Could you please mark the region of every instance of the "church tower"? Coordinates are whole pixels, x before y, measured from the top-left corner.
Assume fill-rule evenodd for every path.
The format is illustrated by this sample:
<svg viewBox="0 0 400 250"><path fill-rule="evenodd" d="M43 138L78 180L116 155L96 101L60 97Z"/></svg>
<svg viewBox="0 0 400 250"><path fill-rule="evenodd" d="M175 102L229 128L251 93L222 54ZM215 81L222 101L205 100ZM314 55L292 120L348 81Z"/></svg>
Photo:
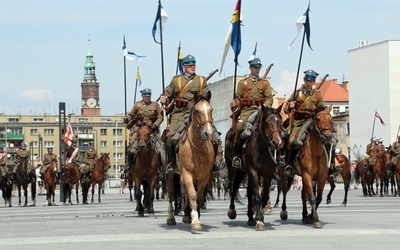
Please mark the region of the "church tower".
<svg viewBox="0 0 400 250"><path fill-rule="evenodd" d="M81 84L82 93L81 100L81 115L100 115L99 92L99 84L97 81L95 73L95 64L93 61L93 56L89 46L88 52L86 56L86 61L84 65L84 78Z"/></svg>

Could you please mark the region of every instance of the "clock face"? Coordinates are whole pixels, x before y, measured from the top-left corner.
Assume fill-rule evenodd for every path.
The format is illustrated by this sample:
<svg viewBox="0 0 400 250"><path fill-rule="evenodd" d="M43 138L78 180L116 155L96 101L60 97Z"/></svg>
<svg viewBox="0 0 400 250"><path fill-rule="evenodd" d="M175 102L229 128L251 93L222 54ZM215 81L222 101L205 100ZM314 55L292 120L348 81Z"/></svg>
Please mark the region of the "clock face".
<svg viewBox="0 0 400 250"><path fill-rule="evenodd" d="M97 103L97 101L93 98L89 98L86 103L89 108L93 108L96 107Z"/></svg>
<svg viewBox="0 0 400 250"><path fill-rule="evenodd" d="M81 103L82 108L85 104L85 101L83 99L81 102Z"/></svg>

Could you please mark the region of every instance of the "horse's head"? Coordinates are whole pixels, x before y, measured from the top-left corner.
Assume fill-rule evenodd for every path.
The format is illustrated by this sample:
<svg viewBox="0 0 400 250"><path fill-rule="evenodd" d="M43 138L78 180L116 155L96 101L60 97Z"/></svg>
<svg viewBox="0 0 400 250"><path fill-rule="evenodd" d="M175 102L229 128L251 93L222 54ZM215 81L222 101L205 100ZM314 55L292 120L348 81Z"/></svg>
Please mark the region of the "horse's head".
<svg viewBox="0 0 400 250"><path fill-rule="evenodd" d="M143 152L149 150L151 145L151 129L149 126L145 125L141 126L140 125L137 135L138 147L138 151L141 152Z"/></svg>
<svg viewBox="0 0 400 250"><path fill-rule="evenodd" d="M324 144L330 144L333 136L333 124L332 117L330 114L331 108L332 110L332 105L328 106L330 107L324 109L324 110L317 112L317 113L314 118L314 122L316 131L318 136Z"/></svg>
<svg viewBox="0 0 400 250"><path fill-rule="evenodd" d="M213 123L213 119L212 114L213 108L210 102L211 94L210 92L205 96L200 95L196 92L194 96L194 102L191 119L191 124L199 129L202 140L206 141L212 139L213 129L212 125Z"/></svg>
<svg viewBox="0 0 400 250"><path fill-rule="evenodd" d="M106 167L110 166L110 160L109 153L101 153L100 157L101 163L102 161L103 166L108 166Z"/></svg>
<svg viewBox="0 0 400 250"><path fill-rule="evenodd" d="M282 118L280 113L281 111L282 105L279 106L278 109L270 108L266 108L262 105L261 104L262 114L262 120L260 124L262 133L268 138L271 146L273 150L275 150L280 149L283 145L281 136L282 134Z"/></svg>

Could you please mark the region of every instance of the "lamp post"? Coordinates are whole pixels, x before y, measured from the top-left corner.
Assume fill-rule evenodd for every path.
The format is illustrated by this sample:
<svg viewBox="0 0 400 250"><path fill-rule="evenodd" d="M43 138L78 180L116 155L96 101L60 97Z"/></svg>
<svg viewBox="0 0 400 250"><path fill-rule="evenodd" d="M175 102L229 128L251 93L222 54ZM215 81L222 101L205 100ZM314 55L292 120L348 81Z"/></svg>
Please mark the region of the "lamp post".
<svg viewBox="0 0 400 250"><path fill-rule="evenodd" d="M40 133L38 133L38 154L40 160L41 157L42 149L41 145L42 147L42 138Z"/></svg>
<svg viewBox="0 0 400 250"><path fill-rule="evenodd" d="M115 179L117 179L118 171L118 122L119 121L115 120L115 125L116 127L115 132L116 136L115 147L115 156L116 154L115 161Z"/></svg>

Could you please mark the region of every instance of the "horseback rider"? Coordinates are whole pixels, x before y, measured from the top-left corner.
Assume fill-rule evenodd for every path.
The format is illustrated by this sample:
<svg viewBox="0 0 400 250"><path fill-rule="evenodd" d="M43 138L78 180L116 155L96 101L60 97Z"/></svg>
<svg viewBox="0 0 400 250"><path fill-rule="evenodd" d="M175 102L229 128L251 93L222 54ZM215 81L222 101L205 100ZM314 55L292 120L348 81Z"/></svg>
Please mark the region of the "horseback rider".
<svg viewBox="0 0 400 250"><path fill-rule="evenodd" d="M329 170L329 178L334 179L334 174L343 170L345 161L345 157L342 153L340 149L336 148L338 149L335 149L334 162Z"/></svg>
<svg viewBox="0 0 400 250"><path fill-rule="evenodd" d="M97 152L94 148L94 143L92 142L90 142L89 147L85 152L85 162L88 175L89 179L91 176L91 174L94 168L96 161L98 157L98 153ZM82 172L81 177L81 178L86 174Z"/></svg>
<svg viewBox="0 0 400 250"><path fill-rule="evenodd" d="M240 111L239 116L235 118L237 119L235 130L236 132L234 140L234 150L232 163L233 167L240 168L241 166L241 160L240 155L242 148L243 139L249 137L251 133L251 129L256 117L259 105L263 105L268 108L272 107L273 101L273 97L270 84L268 80L260 78L259 75L262 64L260 58L256 57L252 57L248 62L249 63L250 75L239 81L234 98L230 103L231 109Z"/></svg>
<svg viewBox="0 0 400 250"><path fill-rule="evenodd" d="M325 109L325 104L321 92L317 89L315 89L315 84L316 78L319 74L311 69L304 72L304 75L303 79L304 83L296 92L298 93L293 93L287 101L284 108L284 112L288 114L292 113L291 121L291 125L288 130L288 135L284 137L290 136L287 144L285 160L287 165L284 170L284 175L288 177L292 177L294 173L292 165L293 165L293 160L299 149L303 146L303 142L306 137L308 129L317 110ZM333 157L331 157L331 161L333 162Z"/></svg>
<svg viewBox="0 0 400 250"><path fill-rule="evenodd" d="M48 153L44 155L43 160L43 165L40 171L40 175L42 180L44 180L44 176L47 169L51 166L51 162L53 161L57 161L58 163L58 158L56 154L53 154L53 150L50 146L49 148L47 148ZM59 178L57 175L57 180L58 182Z"/></svg>
<svg viewBox="0 0 400 250"><path fill-rule="evenodd" d="M20 146L16 153L15 161L16 165L14 166L12 175L11 179L14 183L16 179L16 172L18 168L22 162L23 161L28 161L28 160L31 155L31 154L30 150L26 149L26 143L24 142L23 141L20 145ZM27 173L31 183L35 183L36 181L36 176L35 169L27 162Z"/></svg>
<svg viewBox="0 0 400 250"><path fill-rule="evenodd" d="M160 97L160 103L167 106L170 105L174 105L170 117L170 130L167 139L167 145L166 149L168 165L167 166L167 172L172 174L174 171L173 157L175 152L175 147L179 140L181 134L184 130L189 122L189 119L193 105L194 94L197 92L201 95L205 96L208 94L209 90L205 77L195 74L196 64L196 60L194 56L189 54L182 59L183 75L178 75L173 77L169 85L165 90L164 95ZM219 133L213 125L213 143L216 156L220 139Z"/></svg>
<svg viewBox="0 0 400 250"><path fill-rule="evenodd" d="M367 174L368 175L370 175L371 174L373 170L373 166L376 160L376 150L378 139L374 137L370 139L370 143L366 145L366 153L368 156L368 164L364 165L365 170L366 168Z"/></svg>
<svg viewBox="0 0 400 250"><path fill-rule="evenodd" d="M77 161L79 159L80 153L79 147L77 145L77 140L74 136L71 141L71 145L69 145L66 149L66 156L65 154L66 161L64 165L64 166L69 163L73 163L77 165L79 168L79 165Z"/></svg>
<svg viewBox="0 0 400 250"><path fill-rule="evenodd" d="M390 153L392 154L391 167L391 171L394 172L395 168L397 165L398 161L400 158L400 136L397 136L397 141L395 141L392 145L390 149Z"/></svg>
<svg viewBox="0 0 400 250"><path fill-rule="evenodd" d="M155 139L156 143L156 149L160 158L161 154L162 148L162 143L161 138L159 134L159 126L164 121L163 117L159 103L155 102L151 100L151 88L146 88L141 90L142 100L135 103L132 108L126 116L124 120L127 129L131 129L132 133L129 144L128 163L125 167L125 172L128 172L131 166L134 167L134 163L135 157L138 152L138 143L137 138L139 127L145 124L151 126L153 139ZM163 166L160 164L160 168Z"/></svg>
<svg viewBox="0 0 400 250"><path fill-rule="evenodd" d="M8 157L6 152L4 152L3 146L0 146L0 173L4 178L5 180L7 177L7 173L8 175L9 170L7 166ZM13 184L12 183L10 180L6 183L9 185Z"/></svg>

